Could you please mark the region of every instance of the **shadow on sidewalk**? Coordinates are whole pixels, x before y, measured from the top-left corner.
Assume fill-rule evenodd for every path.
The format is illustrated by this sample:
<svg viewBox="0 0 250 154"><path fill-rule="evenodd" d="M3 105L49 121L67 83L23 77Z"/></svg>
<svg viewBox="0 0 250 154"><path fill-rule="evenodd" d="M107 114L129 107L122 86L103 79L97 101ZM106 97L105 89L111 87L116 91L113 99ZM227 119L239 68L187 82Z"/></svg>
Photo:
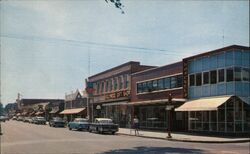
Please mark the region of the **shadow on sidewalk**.
<svg viewBox="0 0 250 154"><path fill-rule="evenodd" d="M189 153L201 154L205 153L205 151L197 149L178 148L168 147L148 147L142 146L140 147L136 147L132 149L117 149L108 151L103 153L104 154L122 153L127 154L127 153L131 154L146 153L155 153L159 154L164 153L178 153L191 154Z"/></svg>

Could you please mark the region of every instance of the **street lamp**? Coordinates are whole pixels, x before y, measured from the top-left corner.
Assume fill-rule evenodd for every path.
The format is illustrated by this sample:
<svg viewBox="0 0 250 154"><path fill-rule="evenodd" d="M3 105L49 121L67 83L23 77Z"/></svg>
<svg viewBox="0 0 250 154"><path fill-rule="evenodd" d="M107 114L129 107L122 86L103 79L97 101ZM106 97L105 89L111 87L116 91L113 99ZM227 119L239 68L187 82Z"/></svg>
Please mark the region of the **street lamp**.
<svg viewBox="0 0 250 154"><path fill-rule="evenodd" d="M172 119L171 115L171 111L173 107L174 106L170 104L172 104L172 95L173 94L169 93L168 98L168 102L166 104L166 110L168 114L168 121L167 119L168 129L167 127L168 134L167 138L172 138L171 133L171 119L172 121L171 117Z"/></svg>

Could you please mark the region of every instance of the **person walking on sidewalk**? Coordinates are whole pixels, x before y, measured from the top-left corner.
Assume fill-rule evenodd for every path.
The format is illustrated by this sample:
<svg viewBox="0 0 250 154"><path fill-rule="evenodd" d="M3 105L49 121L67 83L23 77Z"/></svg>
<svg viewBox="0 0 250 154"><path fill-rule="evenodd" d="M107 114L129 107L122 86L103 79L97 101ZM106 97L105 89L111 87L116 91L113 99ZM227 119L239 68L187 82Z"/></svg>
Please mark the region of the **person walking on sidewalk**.
<svg viewBox="0 0 250 154"><path fill-rule="evenodd" d="M135 131L135 135L138 135L139 137L139 120L136 115L133 120L133 126Z"/></svg>

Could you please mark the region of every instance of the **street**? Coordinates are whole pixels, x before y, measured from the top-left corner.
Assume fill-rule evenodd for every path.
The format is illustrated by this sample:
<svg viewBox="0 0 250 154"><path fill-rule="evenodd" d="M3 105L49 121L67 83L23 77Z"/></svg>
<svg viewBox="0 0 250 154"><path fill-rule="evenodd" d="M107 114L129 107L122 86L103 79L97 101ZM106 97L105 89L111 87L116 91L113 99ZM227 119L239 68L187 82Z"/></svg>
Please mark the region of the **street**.
<svg viewBox="0 0 250 154"><path fill-rule="evenodd" d="M4 123L1 123L3 135L1 137L1 150L2 154L73 154L96 153L103 153L107 154L112 153L228 153L249 154L249 143L208 144L201 143L197 143L177 142L154 139L149 139L145 138L121 135L103 135L81 131L69 131L68 128L53 128L46 125L38 125L15 121L8 121Z"/></svg>

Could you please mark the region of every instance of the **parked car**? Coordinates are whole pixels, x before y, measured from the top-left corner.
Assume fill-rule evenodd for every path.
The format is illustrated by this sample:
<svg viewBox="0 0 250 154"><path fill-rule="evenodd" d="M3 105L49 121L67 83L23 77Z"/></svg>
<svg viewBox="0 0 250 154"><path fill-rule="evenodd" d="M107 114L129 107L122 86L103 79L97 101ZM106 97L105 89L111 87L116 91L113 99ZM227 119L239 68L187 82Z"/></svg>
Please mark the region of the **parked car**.
<svg viewBox="0 0 250 154"><path fill-rule="evenodd" d="M89 126L89 132L93 132L92 131L100 133L108 132L112 132L110 133L115 134L119 129L118 124L114 124L112 120L107 118L96 118L93 124L92 122Z"/></svg>
<svg viewBox="0 0 250 154"><path fill-rule="evenodd" d="M29 119L32 119L29 117L24 117L24 122L29 122Z"/></svg>
<svg viewBox="0 0 250 154"><path fill-rule="evenodd" d="M66 123L65 120L61 119L63 118L58 117L54 117L51 121L50 119L49 126L52 127L65 127Z"/></svg>
<svg viewBox="0 0 250 154"><path fill-rule="evenodd" d="M0 122L4 122L8 120L9 120L8 116L3 115L1 116L0 117Z"/></svg>
<svg viewBox="0 0 250 154"><path fill-rule="evenodd" d="M77 118L75 119L74 120L74 121L68 123L68 126L69 130L75 129L78 130L88 130L89 126L89 124L88 119L81 118Z"/></svg>
<svg viewBox="0 0 250 154"><path fill-rule="evenodd" d="M17 120L17 118L18 117L14 116L13 115L12 120Z"/></svg>
<svg viewBox="0 0 250 154"><path fill-rule="evenodd" d="M24 119L24 117L23 116L19 116L17 119L17 121L23 121Z"/></svg>
<svg viewBox="0 0 250 154"><path fill-rule="evenodd" d="M30 123L33 123L34 124L36 120L36 117L32 117L30 121Z"/></svg>
<svg viewBox="0 0 250 154"><path fill-rule="evenodd" d="M34 123L37 124L42 124L46 125L46 121L44 117L36 117Z"/></svg>

